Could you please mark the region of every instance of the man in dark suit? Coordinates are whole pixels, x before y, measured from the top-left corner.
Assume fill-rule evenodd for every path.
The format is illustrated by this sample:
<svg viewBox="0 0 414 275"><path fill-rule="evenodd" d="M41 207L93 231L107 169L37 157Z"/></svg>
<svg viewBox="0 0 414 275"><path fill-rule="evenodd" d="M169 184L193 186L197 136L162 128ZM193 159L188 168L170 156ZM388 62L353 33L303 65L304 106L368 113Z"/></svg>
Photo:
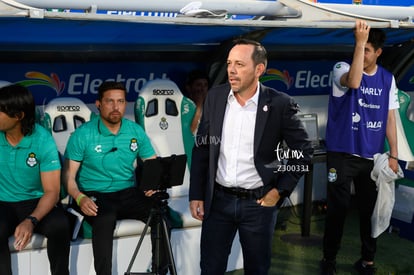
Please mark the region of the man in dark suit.
<svg viewBox="0 0 414 275"><path fill-rule="evenodd" d="M272 240L278 209L284 199L292 192L301 176L306 172L311 158L312 150L307 134L297 116L298 106L291 97L259 83L260 76L265 72L267 64L267 56L265 48L259 42L243 39L238 39L228 54L227 62L228 84L219 86L210 90L205 101L202 118L197 134L192 159L190 185L190 209L193 217L203 221L201 237L201 275L216 275L225 273L228 259L235 234L238 231L243 252L245 274L259 275L268 273L270 266ZM282 146L285 140L287 147Z"/></svg>

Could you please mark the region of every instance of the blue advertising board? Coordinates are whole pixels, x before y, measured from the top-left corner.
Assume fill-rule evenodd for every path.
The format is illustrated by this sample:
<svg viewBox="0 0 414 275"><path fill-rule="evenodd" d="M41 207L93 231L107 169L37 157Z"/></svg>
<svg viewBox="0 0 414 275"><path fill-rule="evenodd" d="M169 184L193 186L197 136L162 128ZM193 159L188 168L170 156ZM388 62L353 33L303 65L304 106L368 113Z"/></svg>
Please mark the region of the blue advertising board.
<svg viewBox="0 0 414 275"><path fill-rule="evenodd" d="M185 62L92 62L87 64L79 63L0 63L0 70L7 73L2 76L0 80L13 83L19 83L29 88L33 93L37 104L45 104L55 97L76 97L87 103L95 102L98 86L105 80L112 80L125 83L128 91L127 101L135 101L140 90L147 81L158 78L174 80L179 87L183 87L187 73L201 64ZM291 95L307 95L328 94L331 86L332 78L331 73L334 61L270 61L266 74L262 76L261 82Z"/></svg>
<svg viewBox="0 0 414 275"><path fill-rule="evenodd" d="M112 80L124 83L128 91L127 101L135 101L140 90L147 81L158 78L164 79L167 78L174 80L177 84L182 82L188 72L197 66L193 63L187 62L174 63L160 62L93 62L90 63L0 63L0 70L7 73L1 76L0 81L4 81L14 83L19 83L29 88L33 93L37 104L46 104L52 99L58 97L76 97L87 103L91 103L95 101L97 96L97 90L100 84L107 80Z"/></svg>
<svg viewBox="0 0 414 275"><path fill-rule="evenodd" d="M304 95L314 95L329 94L332 84L332 69L336 61L323 61L319 60L307 61L297 60L295 61L270 61L265 75L261 76L261 82L280 91L285 92L293 96Z"/></svg>

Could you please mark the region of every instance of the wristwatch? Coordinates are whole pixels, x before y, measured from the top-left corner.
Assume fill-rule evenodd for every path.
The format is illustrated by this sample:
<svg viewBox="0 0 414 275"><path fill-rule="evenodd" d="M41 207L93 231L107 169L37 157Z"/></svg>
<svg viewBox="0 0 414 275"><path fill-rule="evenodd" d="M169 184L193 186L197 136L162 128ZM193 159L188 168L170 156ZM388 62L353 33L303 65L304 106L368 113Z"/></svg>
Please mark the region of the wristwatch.
<svg viewBox="0 0 414 275"><path fill-rule="evenodd" d="M39 222L39 221L36 217L32 216L27 216L26 219L29 219L32 223L34 226L35 228Z"/></svg>

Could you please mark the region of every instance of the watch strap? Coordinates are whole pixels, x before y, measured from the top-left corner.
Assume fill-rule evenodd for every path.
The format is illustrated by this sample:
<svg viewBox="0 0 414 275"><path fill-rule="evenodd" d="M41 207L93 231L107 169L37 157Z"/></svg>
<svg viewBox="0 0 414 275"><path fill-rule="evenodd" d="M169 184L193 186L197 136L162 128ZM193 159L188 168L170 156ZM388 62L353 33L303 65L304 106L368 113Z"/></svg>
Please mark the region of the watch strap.
<svg viewBox="0 0 414 275"><path fill-rule="evenodd" d="M38 226L36 225L40 222L39 221L36 217L32 216L27 216L26 219L29 219L35 227L36 226Z"/></svg>

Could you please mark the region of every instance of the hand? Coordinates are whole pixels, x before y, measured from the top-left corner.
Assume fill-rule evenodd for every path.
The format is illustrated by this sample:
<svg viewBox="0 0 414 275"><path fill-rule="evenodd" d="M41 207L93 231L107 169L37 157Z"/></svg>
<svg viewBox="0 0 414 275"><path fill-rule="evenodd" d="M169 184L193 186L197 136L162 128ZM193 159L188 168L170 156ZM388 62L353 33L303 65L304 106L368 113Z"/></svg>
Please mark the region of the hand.
<svg viewBox="0 0 414 275"><path fill-rule="evenodd" d="M269 192L265 194L265 196L260 199L257 200L257 203L265 207L272 207L276 205L280 198L280 195L277 189L276 188L272 188Z"/></svg>
<svg viewBox="0 0 414 275"><path fill-rule="evenodd" d="M191 201L190 202L190 209L192 217L199 220L203 220L204 214L204 201L197 200L193 200Z"/></svg>
<svg viewBox="0 0 414 275"><path fill-rule="evenodd" d="M144 192L145 196L150 197L156 193L160 191L158 190L147 190L145 191Z"/></svg>
<svg viewBox="0 0 414 275"><path fill-rule="evenodd" d="M389 159L388 164L391 169L394 173L397 173L398 171L398 161L396 159L390 158Z"/></svg>
<svg viewBox="0 0 414 275"><path fill-rule="evenodd" d="M356 26L354 32L356 43L361 43L365 45L367 43L369 35L370 30L370 26L368 25L366 21L362 20L357 20L356 22Z"/></svg>
<svg viewBox="0 0 414 275"><path fill-rule="evenodd" d="M29 219L25 219L16 227L14 235L15 239L14 244L15 249L19 251L25 248L30 241L33 234L34 225L32 223Z"/></svg>
<svg viewBox="0 0 414 275"><path fill-rule="evenodd" d="M80 208L83 213L88 216L97 216L98 208L98 207L94 201L89 197L85 196L80 200L79 205Z"/></svg>

